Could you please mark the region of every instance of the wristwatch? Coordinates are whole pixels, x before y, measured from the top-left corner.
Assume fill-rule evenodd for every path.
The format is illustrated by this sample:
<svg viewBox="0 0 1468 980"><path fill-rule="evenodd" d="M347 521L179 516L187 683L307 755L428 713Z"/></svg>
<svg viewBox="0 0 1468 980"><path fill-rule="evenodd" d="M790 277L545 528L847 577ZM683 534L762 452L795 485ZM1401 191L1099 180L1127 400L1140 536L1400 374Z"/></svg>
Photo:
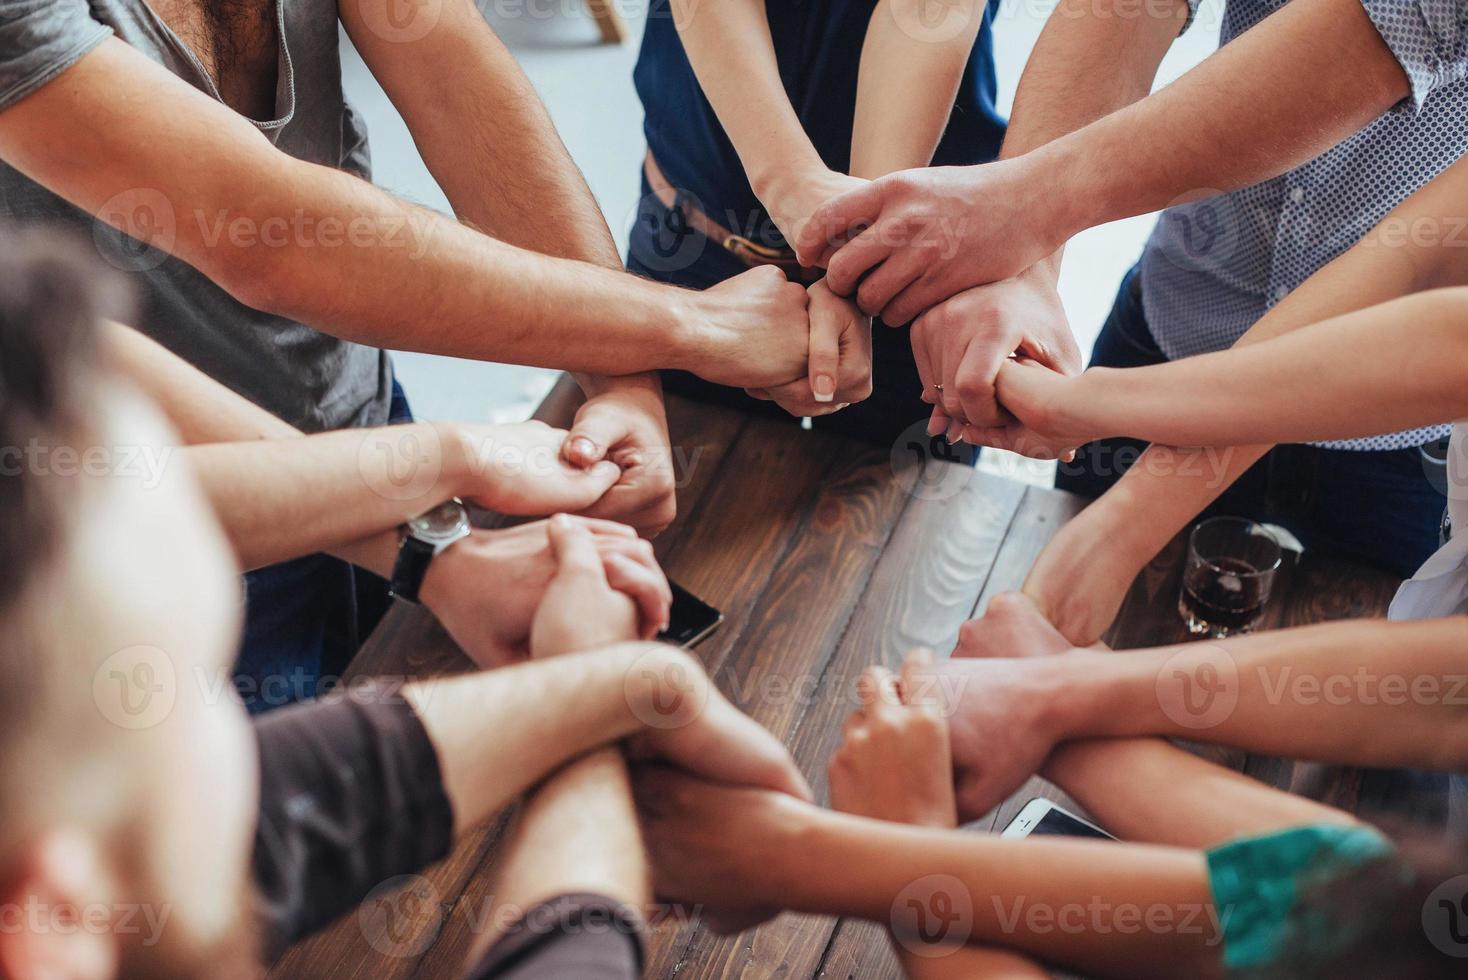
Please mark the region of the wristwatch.
<svg viewBox="0 0 1468 980"><path fill-rule="evenodd" d="M453 498L410 520L403 527L403 535L392 573L390 591L393 596L415 603L419 602L418 594L427 570L433 558L456 542L470 535L472 530L467 510L459 498Z"/></svg>

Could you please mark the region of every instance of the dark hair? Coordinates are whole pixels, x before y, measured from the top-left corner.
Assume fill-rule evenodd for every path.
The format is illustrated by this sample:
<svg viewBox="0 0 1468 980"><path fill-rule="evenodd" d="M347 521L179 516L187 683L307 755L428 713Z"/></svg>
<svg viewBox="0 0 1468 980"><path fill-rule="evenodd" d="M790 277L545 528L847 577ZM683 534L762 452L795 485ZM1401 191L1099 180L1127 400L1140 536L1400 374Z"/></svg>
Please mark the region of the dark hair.
<svg viewBox="0 0 1468 980"><path fill-rule="evenodd" d="M119 279L79 246L50 232L35 230L0 230L0 557L0 610L10 605L55 552L64 520L66 500L75 490L64 480L46 480L28 462L28 447L86 446L94 418L93 397L101 375L98 322L104 315L125 316L128 292Z"/></svg>
<svg viewBox="0 0 1468 980"><path fill-rule="evenodd" d="M1355 934L1348 948L1328 962L1294 963L1286 971L1291 980L1337 980L1342 977L1384 980L1447 980L1468 974L1468 879L1468 839L1458 832L1448 836L1430 835L1421 830L1387 825L1398 851L1392 857L1367 863L1351 874L1331 882L1329 888L1302 896L1302 909L1320 913L1332 921L1351 925Z"/></svg>

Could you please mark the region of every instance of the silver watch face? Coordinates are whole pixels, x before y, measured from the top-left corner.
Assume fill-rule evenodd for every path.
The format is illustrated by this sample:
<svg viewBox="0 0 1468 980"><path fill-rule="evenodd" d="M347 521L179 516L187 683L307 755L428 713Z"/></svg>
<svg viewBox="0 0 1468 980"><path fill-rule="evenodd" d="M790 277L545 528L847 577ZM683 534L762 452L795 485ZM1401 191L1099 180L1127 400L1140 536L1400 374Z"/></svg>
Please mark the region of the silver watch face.
<svg viewBox="0 0 1468 980"><path fill-rule="evenodd" d="M407 524L408 533L415 538L434 544L441 544L451 542L463 536L470 528L467 511L461 503L456 500L449 500L427 512L410 520Z"/></svg>

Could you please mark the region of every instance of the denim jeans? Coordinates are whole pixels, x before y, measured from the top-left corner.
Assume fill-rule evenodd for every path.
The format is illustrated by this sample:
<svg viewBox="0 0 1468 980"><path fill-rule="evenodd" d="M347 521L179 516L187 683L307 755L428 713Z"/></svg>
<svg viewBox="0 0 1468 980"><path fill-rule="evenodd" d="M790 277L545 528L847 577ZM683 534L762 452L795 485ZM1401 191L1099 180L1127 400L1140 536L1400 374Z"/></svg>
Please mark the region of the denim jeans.
<svg viewBox="0 0 1468 980"><path fill-rule="evenodd" d="M1204 513L1226 513L1271 522L1287 528L1308 549L1367 561L1406 579L1437 549L1446 502L1441 471L1443 467L1418 448L1378 451L1333 450L1303 445L1281 445L1255 464ZM1090 362L1092 366L1131 367L1160 363L1166 360L1150 333L1143 311L1138 270L1134 267L1124 279L1112 310L1096 342ZM1133 439L1107 439L1084 446L1072 463L1059 466L1055 486L1087 496L1098 496L1118 480L1147 444Z"/></svg>
<svg viewBox="0 0 1468 980"><path fill-rule="evenodd" d="M360 646L391 604L387 581L328 554L314 554L250 571L244 575L246 603L244 637L234 672L235 686L250 713L255 714L318 695L323 680L338 679ZM394 379L389 423L395 424L412 421L411 410L401 386Z"/></svg>
<svg viewBox="0 0 1468 980"><path fill-rule="evenodd" d="M921 401L922 386L911 352L908 327L890 328L877 323L873 335L874 392L869 399L829 416L812 419L813 428L891 448L902 437L927 437L913 426L925 427L932 407ZM705 289L745 271L750 267L732 253L682 224L681 216L663 206L652 193L644 175L640 207L630 237L627 269L645 277L692 289ZM774 404L751 398L741 390L708 382L684 371L663 371L664 389L683 396L795 423L795 419Z"/></svg>

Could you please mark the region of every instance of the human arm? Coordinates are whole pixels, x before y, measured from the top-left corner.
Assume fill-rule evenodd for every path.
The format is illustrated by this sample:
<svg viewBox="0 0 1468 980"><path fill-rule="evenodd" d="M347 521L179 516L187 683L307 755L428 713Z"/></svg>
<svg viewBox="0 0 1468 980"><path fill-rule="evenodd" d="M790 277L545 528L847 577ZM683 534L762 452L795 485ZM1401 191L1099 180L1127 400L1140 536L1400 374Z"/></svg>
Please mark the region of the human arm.
<svg viewBox="0 0 1468 980"><path fill-rule="evenodd" d="M1007 278L1049 255L1078 231L1105 222L1256 183L1285 172L1341 141L1414 91L1407 71L1358 0L1304 0L1281 8L1166 88L1015 158L976 168L944 168L894 175L827 203L814 215L796 244L803 259L827 264L834 290L847 293L867 270L894 257L907 267L927 270L894 311L891 297L877 297L888 318L904 319L968 287ZM837 251L831 244L858 222L871 226ZM1464 54L1449 37L1447 57L1456 62ZM1446 10L1448 22L1462 15Z"/></svg>
<svg viewBox="0 0 1468 980"><path fill-rule="evenodd" d="M557 454L563 433L537 423L510 427L396 426L307 436L231 391L137 331L115 323L104 324L103 339L113 366L160 405L187 445L178 451L189 459L245 568L324 550L388 578L398 551L398 525L455 495L526 515L547 506L569 487L578 495L595 481L603 488L613 481L605 463L596 471L580 471L561 464ZM481 665L494 665L524 655L532 614L554 569L544 521L505 530L478 530L434 558L419 595L468 655ZM597 520L588 522L616 586L637 597L645 637L665 623L671 596L649 547L624 526Z"/></svg>
<svg viewBox="0 0 1468 980"><path fill-rule="evenodd" d="M732 789L664 773L637 773L636 786L658 893L666 898L724 909L772 907L816 914L850 915L891 926L897 936L919 944L957 942L1006 950L1091 975L1127 977L1219 976L1217 937L1209 930L1211 900L1204 857L1195 851L1149 845L1058 839L1004 840L997 837L910 826L818 809L786 796L746 788ZM1110 908L1130 904L1188 918L1202 928L1195 931L1034 928L1028 908L1056 909L1093 900Z"/></svg>
<svg viewBox="0 0 1468 980"><path fill-rule="evenodd" d="M1061 529L1038 557L1023 587L1070 640L1082 646L1095 642L1111 623L1134 577L1163 546L1270 449L1268 442L1225 447L1180 448L1154 443L1111 489ZM1463 203L1468 165L1460 161L1398 206L1358 243L1310 277L1250 328L1234 346L1234 351L1279 337L1291 331L1403 297L1417 291L1468 283L1468 266L1449 236L1468 224ZM1008 432L1004 444L1023 452L1037 444L1048 446L1043 434L1020 429ZM1051 440L1049 452L1065 448L1061 440ZM1023 395L1015 397L1017 411L1025 412Z"/></svg>
<svg viewBox="0 0 1468 980"><path fill-rule="evenodd" d="M1120 654L1073 650L1024 597L1008 593L993 599L985 616L966 625L955 657L934 668L935 683L949 713L961 808L967 813L984 812L1042 767L1059 744L1093 738L1126 740L1138 736L1178 737L1237 747L1252 752L1367 766L1436 768L1454 771L1468 763L1468 683L1460 654L1468 626L1461 618L1406 622L1341 622ZM1136 765L1152 766L1144 752ZM1131 773L1131 764L1112 771Z"/></svg>
<svg viewBox="0 0 1468 980"><path fill-rule="evenodd" d="M420 29L381 30L390 21L391 0L367 0L340 6L341 20L356 47L403 117L426 164L462 222L501 241L535 252L621 269L621 263L605 219L524 72L470 0L451 0L414 11ZM676 507L660 382L653 373L619 377L582 373L576 377L589 399L578 411L566 449L567 459L586 468L608 458L624 467L616 488L588 514L629 523L650 536L671 522ZM423 71L424 64L454 65L454 71Z"/></svg>
<svg viewBox="0 0 1468 980"><path fill-rule="evenodd" d="M539 255L490 238L437 214L409 206L345 172L295 159L277 149L246 120L115 39L108 39L35 91L0 112L0 157L71 203L190 263L246 305L303 322L338 336L368 344L596 373L620 374L680 366L717 382L753 386L784 383L805 374L805 292L772 269L757 269L703 293L679 290L573 260ZM151 224L137 223L139 201L150 209Z"/></svg>

